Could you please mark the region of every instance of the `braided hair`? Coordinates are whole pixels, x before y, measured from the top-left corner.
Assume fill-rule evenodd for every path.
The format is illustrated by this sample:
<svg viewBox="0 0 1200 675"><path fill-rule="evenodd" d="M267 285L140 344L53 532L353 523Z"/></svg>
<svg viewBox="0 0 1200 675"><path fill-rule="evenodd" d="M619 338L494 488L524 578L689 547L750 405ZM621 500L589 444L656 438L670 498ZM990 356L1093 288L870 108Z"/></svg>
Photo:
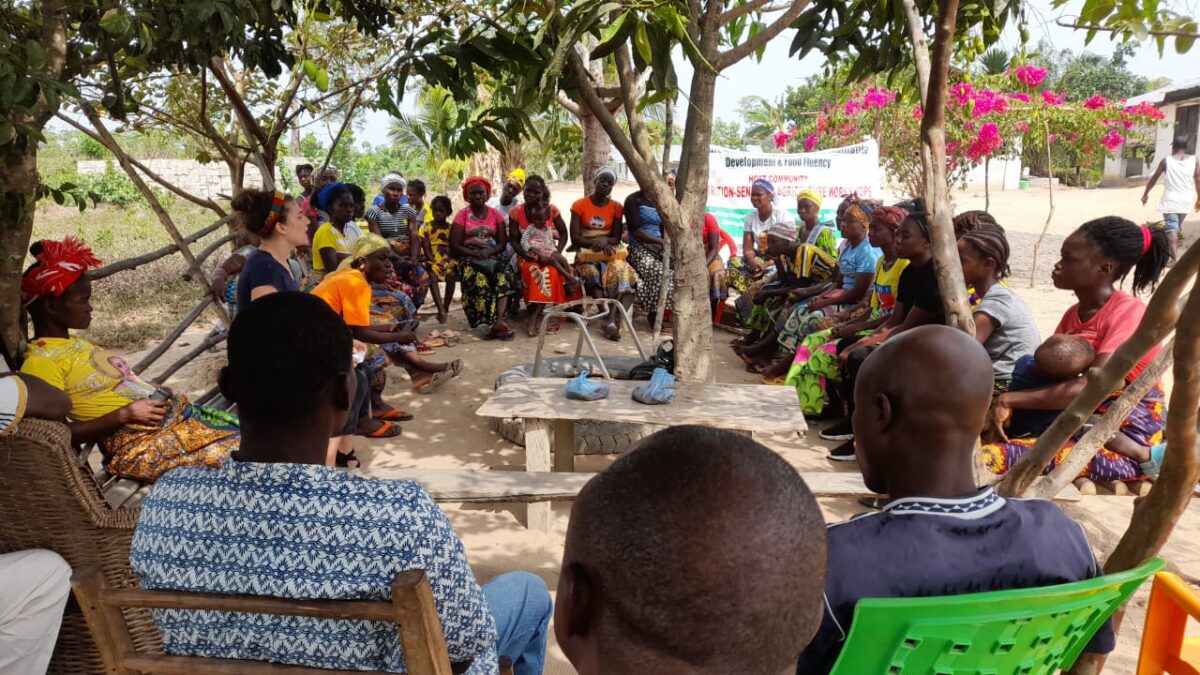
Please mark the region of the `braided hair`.
<svg viewBox="0 0 1200 675"><path fill-rule="evenodd" d="M1147 288L1154 289L1170 260L1170 250L1166 231L1161 228L1144 228L1127 219L1115 216L1106 216L1086 222L1078 230L1088 242L1098 247L1102 255L1118 263L1116 279L1123 281L1132 269L1134 274L1132 287L1135 295Z"/></svg>
<svg viewBox="0 0 1200 675"><path fill-rule="evenodd" d="M910 200L897 204L896 206L903 209L909 213L906 220L910 220L916 224L923 238L928 242L932 242L931 223L930 225L929 214L924 198L917 197Z"/></svg>
<svg viewBox="0 0 1200 675"><path fill-rule="evenodd" d="M1002 279L1010 275L1009 259L1010 255L1010 247L1003 230L999 225L981 222L958 237L960 241L968 243L984 258L990 258L995 261L997 277Z"/></svg>
<svg viewBox="0 0 1200 675"><path fill-rule="evenodd" d="M991 214L986 211L980 210L970 210L955 215L952 220L956 239L960 239L967 232L969 232L982 225L990 225L999 226L998 222Z"/></svg>

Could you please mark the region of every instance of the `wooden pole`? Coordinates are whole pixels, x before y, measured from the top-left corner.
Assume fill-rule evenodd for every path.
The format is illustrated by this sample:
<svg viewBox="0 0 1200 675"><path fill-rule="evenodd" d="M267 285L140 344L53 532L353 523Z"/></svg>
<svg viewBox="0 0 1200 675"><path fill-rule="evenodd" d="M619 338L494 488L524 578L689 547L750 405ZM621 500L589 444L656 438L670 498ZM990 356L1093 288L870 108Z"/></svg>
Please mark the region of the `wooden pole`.
<svg viewBox="0 0 1200 675"><path fill-rule="evenodd" d="M668 289L673 285L672 264L673 253L669 234L664 231L664 243L662 248L663 256L663 272L660 281L659 294L656 311L656 317L651 345L655 348L661 335L668 295Z"/></svg>
<svg viewBox="0 0 1200 675"><path fill-rule="evenodd" d="M112 136L92 105L85 101L81 101L79 106L104 141L104 143L117 159L125 172L146 201L189 265L189 271L194 274L205 293L209 292L210 284L207 274L200 268L187 243L168 214L152 191L130 162L130 158ZM228 326L232 320L223 306L217 305L216 309L219 316Z"/></svg>
<svg viewBox="0 0 1200 675"><path fill-rule="evenodd" d="M141 359L133 368L134 373L140 374L162 356L187 328L198 319L208 305L213 302L212 296L206 294L193 310L167 335L157 347Z"/></svg>
<svg viewBox="0 0 1200 675"><path fill-rule="evenodd" d="M997 484L997 491L1006 496L1021 497L1056 453L1093 413L1097 407L1115 391L1123 388L1125 377L1136 363L1156 344L1162 341L1176 326L1180 313L1179 298L1191 282L1200 263L1200 245L1188 249L1167 274L1150 300L1139 326L1126 342L1119 347L1102 367L1087 372L1087 383L1082 391L1039 438L1034 446ZM1188 300L1190 307L1194 297Z"/></svg>
<svg viewBox="0 0 1200 675"><path fill-rule="evenodd" d="M224 330L214 335L209 336L190 351L155 377L150 380L158 384L163 384L173 375L179 370L185 366L206 350L226 340L228 336L228 330Z"/></svg>
<svg viewBox="0 0 1200 675"><path fill-rule="evenodd" d="M1119 398L1112 404L1099 421L1080 438L1069 454L1052 473L1033 484L1029 492L1031 498L1051 499L1075 479L1110 438L1119 431L1121 425L1141 400L1159 380L1172 363L1173 341L1168 341L1157 356L1133 382L1126 386Z"/></svg>
<svg viewBox="0 0 1200 675"><path fill-rule="evenodd" d="M1050 208L1042 230L1033 248L1032 262L1029 287L1034 288L1036 278L1038 257L1041 247L1046 236L1055 210L1054 195L1054 177L1051 157L1050 138L1048 120L1043 118L1044 123L1048 178Z"/></svg>

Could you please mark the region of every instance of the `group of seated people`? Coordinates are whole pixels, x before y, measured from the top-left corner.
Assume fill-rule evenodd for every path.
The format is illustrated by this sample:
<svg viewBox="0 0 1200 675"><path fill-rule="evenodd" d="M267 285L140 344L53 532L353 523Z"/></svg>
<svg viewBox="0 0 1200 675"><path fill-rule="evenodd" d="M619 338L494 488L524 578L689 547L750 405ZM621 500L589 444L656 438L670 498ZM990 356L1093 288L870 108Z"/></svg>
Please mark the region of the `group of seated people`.
<svg viewBox="0 0 1200 675"><path fill-rule="evenodd" d="M867 356L891 339L921 326L945 323L943 301L933 263L930 216L921 199L888 206L850 196L836 210L842 241L838 245L832 224L818 222L821 195L806 190L797 197L801 228L775 202L771 183L759 180L752 189L753 210L747 217L744 253L737 262L738 311L750 333L732 343L750 371L763 374L764 382L795 387L802 411L808 418L835 420L820 436L843 443L829 453L833 460L855 460L854 395L858 372ZM1002 475L1033 446L1037 439L1085 386L1087 370L1102 366L1138 327L1146 307L1135 295L1154 287L1170 260L1169 245L1163 229L1144 227L1117 216L1087 221L1063 242L1061 256L1051 276L1055 287L1074 292L1079 302L1067 309L1054 334L1043 343L1029 307L1008 284L1010 249L1004 229L985 211L968 211L953 218L961 266L972 308L976 338L992 359L995 390L989 415L980 429L985 463L991 471ZM1081 475L1093 481L1136 480L1156 477L1166 451L1164 398L1161 386L1155 385ZM1158 353L1155 347L1126 376L1131 383ZM1058 454L1048 471L1070 452L1074 439ZM1131 294L1117 289L1132 271ZM1118 390L1095 413L1100 416L1120 394Z"/></svg>
<svg viewBox="0 0 1200 675"><path fill-rule="evenodd" d="M386 599L395 573L420 568L428 574L454 672L495 673L499 657L510 659L517 675L542 673L552 614L557 642L579 673L825 673L836 663L858 599L946 595L1062 584L1101 574L1083 530L1049 501L1004 499L973 481L973 455L979 431L993 403L994 368L985 348L962 332L943 326L921 326L886 340L862 363L855 392L858 462L868 488L892 497L882 511L826 526L816 500L794 468L778 454L744 436L698 426L672 427L648 437L584 486L571 511L554 607L542 578L523 572L504 574L480 586L448 518L421 487L411 481L372 479L327 467L327 442L349 419L358 386L349 349L354 334L328 305L312 295L286 291L258 300L238 315L229 334L229 363L220 376L220 387L241 409L241 442L222 467L178 467L162 477L145 500L132 544L130 563L145 588L319 599ZM396 630L388 623L158 609L154 614L168 653L254 660L349 670L405 670ZM0 628L0 641L30 640L18 654L48 658L47 635ZM33 401L8 411L61 417L68 408ZM1104 654L1115 646L1112 628L1107 624L1092 638L1087 651ZM36 612L14 614L20 620L61 610L38 599ZM54 566L36 572L64 581Z"/></svg>

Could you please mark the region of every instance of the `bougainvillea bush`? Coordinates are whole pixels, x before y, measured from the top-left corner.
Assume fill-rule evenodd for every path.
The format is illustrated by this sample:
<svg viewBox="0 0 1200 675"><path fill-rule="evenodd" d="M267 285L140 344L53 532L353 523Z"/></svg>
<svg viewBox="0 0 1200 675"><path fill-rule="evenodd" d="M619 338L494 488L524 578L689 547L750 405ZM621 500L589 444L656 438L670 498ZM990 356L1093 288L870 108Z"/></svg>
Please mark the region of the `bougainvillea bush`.
<svg viewBox="0 0 1200 675"><path fill-rule="evenodd" d="M1077 103L1056 92L1041 88L1048 72L1040 68L1023 64L1005 74L960 81L951 86L946 105L947 174L952 185L962 186L970 170L991 158L1016 156L1022 146L1044 149L1049 142L1052 153L1078 169L1101 166L1105 156L1117 153L1129 135L1163 120L1163 113L1149 103L1132 106L1097 95ZM778 149L796 152L847 146L870 136L878 139L883 167L894 181L916 195L923 191L920 157L920 125L923 111L914 99L873 83L865 83L838 105L828 106L803 127L791 126L774 134Z"/></svg>

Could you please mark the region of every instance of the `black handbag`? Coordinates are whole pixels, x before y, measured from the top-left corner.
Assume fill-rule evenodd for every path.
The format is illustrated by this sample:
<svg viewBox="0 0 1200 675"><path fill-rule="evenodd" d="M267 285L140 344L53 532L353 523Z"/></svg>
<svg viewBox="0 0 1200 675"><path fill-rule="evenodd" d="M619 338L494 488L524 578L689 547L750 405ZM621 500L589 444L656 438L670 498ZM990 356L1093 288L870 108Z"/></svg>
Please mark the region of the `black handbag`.
<svg viewBox="0 0 1200 675"><path fill-rule="evenodd" d="M630 379L647 381L651 379L652 372L658 368L663 368L669 373L674 374L675 368L675 358L672 340L663 340L653 356L630 370Z"/></svg>
<svg viewBox="0 0 1200 675"><path fill-rule="evenodd" d="M496 273L499 265L501 261L495 258L487 258L483 259L475 258L467 258L467 264L483 274L490 276Z"/></svg>

